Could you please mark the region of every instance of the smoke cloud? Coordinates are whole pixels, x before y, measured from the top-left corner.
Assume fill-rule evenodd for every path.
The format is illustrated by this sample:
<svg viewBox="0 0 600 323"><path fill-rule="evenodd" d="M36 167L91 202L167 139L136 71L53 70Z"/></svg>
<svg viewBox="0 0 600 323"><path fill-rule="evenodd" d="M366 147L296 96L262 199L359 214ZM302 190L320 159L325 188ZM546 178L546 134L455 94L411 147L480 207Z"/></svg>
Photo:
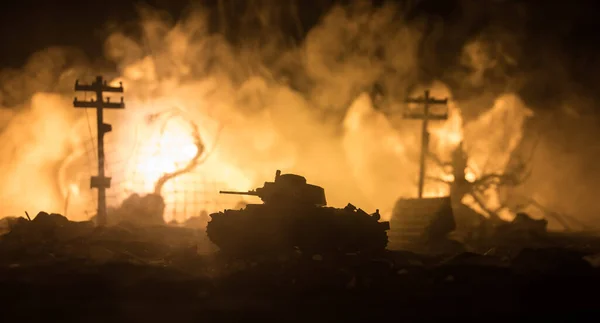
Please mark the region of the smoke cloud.
<svg viewBox="0 0 600 323"><path fill-rule="evenodd" d="M111 150L107 158L117 187L125 184L134 170L113 166L129 159L143 136L138 129L148 115L168 109L181 110L199 126L211 154L196 176L223 180L230 189L250 189L271 178L276 168L305 175L310 182L324 186L330 203L338 207L351 202L370 211L389 209L397 197L415 195L419 142L419 122L400 119L403 98L419 95L428 87L436 97L450 97L450 120L432 126L432 148L442 157L447 157L455 144L464 139L474 158L496 160L495 170L506 168L512 156L526 150L537 129L546 129L531 164L533 175L522 191L584 219L592 220L581 205L590 206L593 198L586 189L565 191L564 185L547 185L568 177L576 187L595 188L594 179L582 175L595 151L581 147L570 159L560 162L565 147L592 137L594 121L581 122L591 97L587 91L576 86L566 66L572 65L554 42L530 41L527 22L538 18L531 8L518 3L460 1L458 13L448 18L441 13L432 13L425 0L411 6L388 3L375 7L369 0L327 7L316 23L301 24L306 19L294 2L272 6L247 6L244 19L232 20L227 0L219 11L196 6L177 22L160 10L141 8L136 34L117 28L105 40L105 58L117 67L112 72L90 65L77 50L52 48L34 54L22 69L2 71L0 79L2 108L0 115L3 185L0 192L4 216L32 209L62 212L68 193L67 183L79 183L80 201L69 213L70 218L83 219L92 199L87 181L95 166L89 125L95 122L92 114L71 107L74 79L90 80L98 72L124 83L127 109L107 112L106 118L115 130L106 136ZM376 83L384 97L375 103L369 94ZM573 140L562 145L552 138L562 134ZM550 90L556 100L550 104L545 98ZM430 184L433 190L444 190L439 184ZM576 132L575 125L591 130ZM552 127L560 121L564 128Z"/></svg>

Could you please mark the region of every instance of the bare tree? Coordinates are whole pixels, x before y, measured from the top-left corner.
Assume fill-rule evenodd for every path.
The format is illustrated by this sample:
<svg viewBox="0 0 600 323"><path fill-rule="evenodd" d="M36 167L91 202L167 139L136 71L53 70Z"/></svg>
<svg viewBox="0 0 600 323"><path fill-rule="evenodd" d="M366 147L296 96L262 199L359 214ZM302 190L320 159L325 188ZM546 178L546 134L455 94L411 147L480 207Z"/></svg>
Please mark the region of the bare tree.
<svg viewBox="0 0 600 323"><path fill-rule="evenodd" d="M485 201L485 195L490 189L497 188L504 186L516 187L524 183L531 176L531 171L526 160L518 157L503 173L485 173L474 180L470 181L466 178L468 167L468 154L464 151L462 141L452 153L452 160L449 162L442 161L438 156L433 153L429 153L429 158L435 163L448 175L452 174L452 180L448 180L438 177L428 177L429 180L440 182L450 185L450 194L461 200L467 195L471 196L477 205L495 221L502 221L498 213L508 206L502 205L492 210Z"/></svg>
<svg viewBox="0 0 600 323"><path fill-rule="evenodd" d="M433 153L429 153L429 158L443 170L446 175L452 174L453 180L445 180L440 177L428 177L429 180L445 183L450 186L450 194L461 200L467 195L471 196L478 207L489 215L491 220L497 222L503 221L498 213L506 208L516 213L531 206L542 211L547 218L552 218L562 225L568 231L572 230L573 225L584 228L587 225L578 220L550 209L531 197L525 196L520 197L525 202L511 209L506 204L502 204L496 208L492 209L487 205L485 195L490 189L499 189L502 187L516 187L525 183L529 178L532 172L530 165L533 154L537 146L537 142L535 142L532 148L531 154L528 158L518 157L514 159L507 169L500 173L494 172L484 173L474 180L471 181L467 180L466 175L469 168L468 163L468 156L463 148L462 143L452 152L452 161L448 162L442 161L438 156Z"/></svg>

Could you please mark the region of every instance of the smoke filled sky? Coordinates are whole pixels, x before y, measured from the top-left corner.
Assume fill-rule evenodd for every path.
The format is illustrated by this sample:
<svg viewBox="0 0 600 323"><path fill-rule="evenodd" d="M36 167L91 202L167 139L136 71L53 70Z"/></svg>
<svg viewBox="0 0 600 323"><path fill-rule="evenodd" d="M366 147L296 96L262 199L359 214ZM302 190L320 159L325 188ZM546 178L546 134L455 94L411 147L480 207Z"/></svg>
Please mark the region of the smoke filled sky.
<svg viewBox="0 0 600 323"><path fill-rule="evenodd" d="M450 135L431 145L446 148L461 131L461 123L470 125L470 139L503 137L489 132L501 122L510 123L511 142L524 142L502 153L525 151L542 135L545 141L530 166L537 169L526 192L552 204L558 196L565 202L556 207L590 218L589 206L597 204L594 192L600 189L600 167L595 166L600 155L598 107L600 97L599 20L596 13L597 1L428 0L396 1L266 0L148 1L144 4L124 1L35 2L23 0L1 12L0 97L2 137L0 162L11 166L5 172L35 174L27 168L38 162L38 173L54 174L67 155L74 155L73 133L52 139L53 148L43 142L50 137L22 127L35 122L49 128L48 115L56 117L55 129L68 128L78 120L85 126L84 112L71 108L74 78L89 78L98 73L125 81L127 113L150 110L154 106L177 107L198 113L197 120L210 117L230 125L220 157L231 163L231 169L260 169L251 176L234 176L237 182L259 183L279 165L303 172L309 177L322 182L340 202L363 197L373 207L388 208L400 194L414 191L413 175L417 173L418 126L389 120L374 110L389 108L416 89L433 88L434 95L450 96L460 114ZM14 203L14 210L22 209L15 192L0 189L0 197ZM384 97L375 108L370 99L356 99L365 93L372 93L375 87ZM116 121L111 138L120 138L118 129L131 129L125 117ZM22 192L38 188L13 174ZM522 127L522 106L532 110L534 116ZM56 175L48 176L45 190L55 190ZM38 149L19 149L19 142L28 140ZM484 115L499 110L500 121ZM359 194L353 186L372 187ZM490 154L489 143L476 143ZM39 156L53 157L42 164ZM47 128L49 134L63 133Z"/></svg>
<svg viewBox="0 0 600 323"><path fill-rule="evenodd" d="M596 1L559 1L461 0L422 0L418 1L393 1L407 4L411 8L404 13L411 21L426 20L422 28L428 36L423 38L421 62L422 77L438 78L455 67L461 47L471 38L484 31L502 43L509 55L515 56L519 63L514 70L502 73L519 73L529 75L518 85L525 99L537 101L539 106L554 105L570 92L575 91L587 96L595 96L600 82L600 65L596 57L600 36L597 31L600 26L596 13ZM105 39L112 25L126 26L137 20L139 3L146 3L165 10L176 20L189 9L189 1L174 1L158 0L142 2L108 0L104 1L58 1L54 2L22 1L11 3L10 10L1 11L0 37L4 45L0 55L0 65L6 67L21 67L33 52L52 46L74 46L82 50L92 59L102 58ZM216 13L211 18L212 28L228 33L229 38L242 37L252 23L244 20L244 15L259 3L272 7L288 7L291 0L273 0L249 1L224 0L226 19ZM282 21L291 38L301 39L337 1L330 0L305 0L296 2L301 27L293 26L296 22ZM218 8L217 0L195 1L213 8ZM488 82L501 81L502 75L488 75ZM386 1L372 1L379 5Z"/></svg>

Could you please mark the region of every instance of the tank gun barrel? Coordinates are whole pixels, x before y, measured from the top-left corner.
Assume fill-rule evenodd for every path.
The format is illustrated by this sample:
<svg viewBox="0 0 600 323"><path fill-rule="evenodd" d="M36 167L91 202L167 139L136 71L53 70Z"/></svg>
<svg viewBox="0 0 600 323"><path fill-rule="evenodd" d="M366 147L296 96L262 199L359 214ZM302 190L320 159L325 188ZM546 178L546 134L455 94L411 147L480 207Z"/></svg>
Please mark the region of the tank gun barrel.
<svg viewBox="0 0 600 323"><path fill-rule="evenodd" d="M258 196L258 193L255 191L248 191L244 192L238 191L219 191L220 194L240 195L245 195Z"/></svg>

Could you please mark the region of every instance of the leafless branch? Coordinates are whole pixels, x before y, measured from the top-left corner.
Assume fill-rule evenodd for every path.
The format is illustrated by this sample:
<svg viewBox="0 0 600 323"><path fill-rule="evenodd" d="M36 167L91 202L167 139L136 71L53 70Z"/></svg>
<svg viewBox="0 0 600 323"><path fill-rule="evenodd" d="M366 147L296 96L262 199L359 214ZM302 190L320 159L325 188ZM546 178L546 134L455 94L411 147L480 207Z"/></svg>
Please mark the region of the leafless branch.
<svg viewBox="0 0 600 323"><path fill-rule="evenodd" d="M493 173L485 174L473 182L473 186L478 189L486 189L493 185L502 186L516 186L520 185L526 181L531 175L531 171L524 162L520 161L514 166L510 169L503 173Z"/></svg>
<svg viewBox="0 0 600 323"><path fill-rule="evenodd" d="M470 195L472 196L474 200L480 208L486 212L493 220L499 220L500 218L497 213L489 209L485 204L479 195L482 193L476 191L472 191Z"/></svg>
<svg viewBox="0 0 600 323"><path fill-rule="evenodd" d="M491 186L492 185L497 185L502 182L502 181L505 176L504 174L486 174L475 180L472 184L474 189L481 190L485 190Z"/></svg>

